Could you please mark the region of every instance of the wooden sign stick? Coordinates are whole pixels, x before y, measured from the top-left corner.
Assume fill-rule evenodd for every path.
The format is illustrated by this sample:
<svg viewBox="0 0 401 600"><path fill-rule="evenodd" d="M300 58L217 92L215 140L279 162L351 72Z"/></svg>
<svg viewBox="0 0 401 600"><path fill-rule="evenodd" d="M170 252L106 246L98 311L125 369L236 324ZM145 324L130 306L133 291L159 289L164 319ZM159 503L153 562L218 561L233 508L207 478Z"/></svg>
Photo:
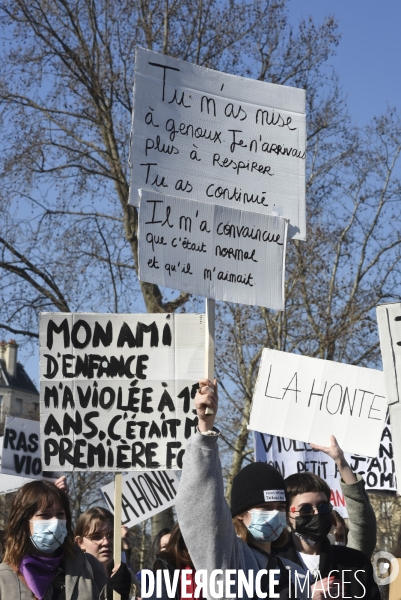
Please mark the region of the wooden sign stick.
<svg viewBox="0 0 401 600"><path fill-rule="evenodd" d="M206 298L206 310L205 345L205 374L208 379L213 382L214 380L214 362L215 340L215 300L213 299ZM205 408L205 414L213 414L213 410L209 408Z"/></svg>
<svg viewBox="0 0 401 600"><path fill-rule="evenodd" d="M122 546L121 533L122 511L122 473L120 472L115 474L114 491L114 552L113 550L114 565L121 563L121 556ZM120 600L122 596L117 592L113 590L113 600Z"/></svg>

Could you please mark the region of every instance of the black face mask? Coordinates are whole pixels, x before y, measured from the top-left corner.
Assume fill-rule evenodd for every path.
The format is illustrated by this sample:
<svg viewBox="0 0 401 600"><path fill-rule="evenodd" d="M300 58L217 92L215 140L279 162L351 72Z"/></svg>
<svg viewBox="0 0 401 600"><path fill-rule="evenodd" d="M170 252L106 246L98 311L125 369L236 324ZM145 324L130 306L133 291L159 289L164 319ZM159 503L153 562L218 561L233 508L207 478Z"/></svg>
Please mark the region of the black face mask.
<svg viewBox="0 0 401 600"><path fill-rule="evenodd" d="M331 513L327 515L321 515L317 514L310 516L299 516L295 517L295 533L298 534L307 541L310 540L315 543L319 542L327 536L332 526L332 515Z"/></svg>

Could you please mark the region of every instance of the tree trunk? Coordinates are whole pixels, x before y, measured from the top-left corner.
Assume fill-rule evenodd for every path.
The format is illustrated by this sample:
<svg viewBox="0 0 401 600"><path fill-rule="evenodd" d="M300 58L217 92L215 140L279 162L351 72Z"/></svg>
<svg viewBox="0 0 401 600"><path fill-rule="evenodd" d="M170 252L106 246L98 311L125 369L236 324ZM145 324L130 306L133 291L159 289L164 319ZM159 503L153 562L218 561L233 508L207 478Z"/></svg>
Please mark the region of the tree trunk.
<svg viewBox="0 0 401 600"><path fill-rule="evenodd" d="M167 528L172 529L174 522L174 518L173 509L174 508L170 507L159 513L151 518L151 526L152 540L156 536L161 529Z"/></svg>

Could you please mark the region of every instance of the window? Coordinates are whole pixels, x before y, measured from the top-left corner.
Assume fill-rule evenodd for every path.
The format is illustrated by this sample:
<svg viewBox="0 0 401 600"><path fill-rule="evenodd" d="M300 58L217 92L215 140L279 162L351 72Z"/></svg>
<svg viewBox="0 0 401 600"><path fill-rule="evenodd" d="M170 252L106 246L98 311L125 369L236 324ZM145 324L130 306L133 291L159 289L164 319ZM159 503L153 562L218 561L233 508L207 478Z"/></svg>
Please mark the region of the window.
<svg viewBox="0 0 401 600"><path fill-rule="evenodd" d="M23 401L21 398L15 398L13 401L12 405L13 407L13 412L15 415L19 415L22 413L22 409Z"/></svg>

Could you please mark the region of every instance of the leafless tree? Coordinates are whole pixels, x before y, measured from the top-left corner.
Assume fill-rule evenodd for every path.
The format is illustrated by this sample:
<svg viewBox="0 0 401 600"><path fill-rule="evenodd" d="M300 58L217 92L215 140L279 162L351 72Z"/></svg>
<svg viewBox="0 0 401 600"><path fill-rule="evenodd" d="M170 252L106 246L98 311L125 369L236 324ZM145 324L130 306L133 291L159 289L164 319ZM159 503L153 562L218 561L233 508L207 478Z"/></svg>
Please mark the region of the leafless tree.
<svg viewBox="0 0 401 600"><path fill-rule="evenodd" d="M218 354L218 367L224 386L224 395L227 402L225 436L233 457L229 462L228 493L232 479L245 459L249 459L252 450L248 444L249 433L247 429L253 391L262 350L268 348L357 365L377 367L381 361L375 311L379 302L400 300L401 236L398 225L401 205L400 153L401 149L401 122L395 111L389 110L387 114L362 131L349 128L345 139L337 135L331 152L317 158L316 138L309 134L308 180L307 192L308 206L308 242L291 242L287 249L286 284L286 307L284 312L275 312L268 309L230 305L221 315L220 347L224 350Z"/></svg>

